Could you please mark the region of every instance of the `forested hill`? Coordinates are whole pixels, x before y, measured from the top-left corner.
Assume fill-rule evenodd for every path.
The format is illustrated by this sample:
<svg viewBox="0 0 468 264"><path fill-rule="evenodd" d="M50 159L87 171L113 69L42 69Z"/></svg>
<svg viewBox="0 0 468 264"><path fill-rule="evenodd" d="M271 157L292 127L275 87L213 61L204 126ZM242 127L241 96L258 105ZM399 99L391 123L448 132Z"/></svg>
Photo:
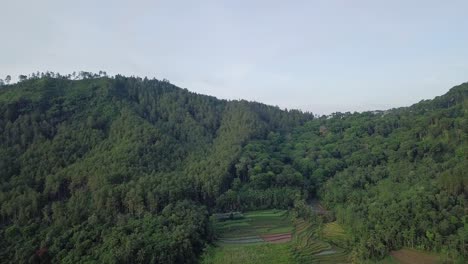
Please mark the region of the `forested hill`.
<svg viewBox="0 0 468 264"><path fill-rule="evenodd" d="M0 245L0 259L17 263L26 262L45 251L55 262L68 263L91 260L101 263L128 262L136 260L143 263L154 261L161 263L194 262L210 237L207 221L208 211L212 209L217 197L229 187L233 179L233 168L242 148L249 140L265 138L270 131L287 131L313 117L298 111L285 112L275 107L243 101L227 101L192 93L164 81L118 76L114 78L87 76L82 80L73 80L60 76L45 76L22 81L14 85L0 87L0 204L1 208Z"/></svg>
<svg viewBox="0 0 468 264"><path fill-rule="evenodd" d="M254 209L265 205L265 200L258 201L255 194L282 186L296 187L302 194L304 199L319 198L332 213L334 218L350 232L352 237L349 249L354 260L360 262L364 259L376 259L384 257L390 250L407 247L440 252L449 259L463 263L467 260L468 219L468 83L450 89L447 94L406 107L384 111L376 111L360 113L337 113L309 121L286 134L276 133L265 139L252 141L243 148L243 152L236 167L238 177L243 184L236 185L218 198L218 207L226 209L236 208Z"/></svg>
<svg viewBox="0 0 468 264"><path fill-rule="evenodd" d="M468 85L464 84L453 88L445 95L404 108L376 112L342 113L315 118L310 114L297 111L286 111L259 103L219 100L213 97L195 94L164 81L118 76L110 77L87 74L80 80L72 80L68 77L47 74L41 77L23 78L18 84L0 86L0 259L15 263L35 261L69 263L85 262L108 263L194 263L213 235L207 217L215 211L297 207L313 198L320 198L336 217L353 235L353 245L349 246L356 258L380 258L390 250L406 246L446 252L456 257L467 256L468 226L467 220L468 166Z"/></svg>

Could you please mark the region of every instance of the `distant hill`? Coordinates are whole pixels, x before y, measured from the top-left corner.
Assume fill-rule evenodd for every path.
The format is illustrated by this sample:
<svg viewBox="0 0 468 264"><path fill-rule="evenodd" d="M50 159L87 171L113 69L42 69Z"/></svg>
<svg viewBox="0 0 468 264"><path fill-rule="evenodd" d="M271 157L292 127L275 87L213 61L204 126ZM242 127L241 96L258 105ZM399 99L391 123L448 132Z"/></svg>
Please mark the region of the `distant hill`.
<svg viewBox="0 0 468 264"><path fill-rule="evenodd" d="M190 92L163 81L121 76L111 77L89 74L78 80L58 75L27 78L18 83L0 86L0 258L15 263L35 262L70 263L84 262L113 263L195 263L212 234L208 219L210 213L268 208L292 208L296 202L318 197L341 223L352 231L356 243L349 248L360 258L380 258L390 250L406 246L445 252L456 259L466 257L468 172L468 84L463 84L453 88L445 95L407 107L380 112L341 113L320 117L294 110L284 111L276 107L245 101L229 101Z"/></svg>

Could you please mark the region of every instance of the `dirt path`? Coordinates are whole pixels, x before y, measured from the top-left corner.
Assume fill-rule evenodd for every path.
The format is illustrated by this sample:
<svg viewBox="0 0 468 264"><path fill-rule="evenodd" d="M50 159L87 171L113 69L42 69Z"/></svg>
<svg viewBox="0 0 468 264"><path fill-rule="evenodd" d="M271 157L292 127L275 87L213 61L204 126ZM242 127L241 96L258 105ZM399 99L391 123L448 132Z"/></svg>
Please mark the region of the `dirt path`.
<svg viewBox="0 0 468 264"><path fill-rule="evenodd" d="M258 236L248 236L250 237L246 237L228 238L222 238L219 240L221 243L228 244L242 244L261 243L265 240Z"/></svg>
<svg viewBox="0 0 468 264"><path fill-rule="evenodd" d="M292 237L291 233L283 233L283 234L265 235L261 235L262 239L267 242L274 243L283 243L288 242L290 241Z"/></svg>

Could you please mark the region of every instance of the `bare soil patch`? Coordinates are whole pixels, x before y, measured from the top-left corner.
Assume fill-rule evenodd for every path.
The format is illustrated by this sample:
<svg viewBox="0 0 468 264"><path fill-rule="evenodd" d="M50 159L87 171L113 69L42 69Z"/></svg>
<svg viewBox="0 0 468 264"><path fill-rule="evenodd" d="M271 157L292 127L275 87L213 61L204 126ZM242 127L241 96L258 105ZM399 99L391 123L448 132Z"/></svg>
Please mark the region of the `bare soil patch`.
<svg viewBox="0 0 468 264"><path fill-rule="evenodd" d="M401 263L406 264L434 264L438 263L438 257L435 255L428 253L411 249L400 249L402 250L392 251L390 254L391 256Z"/></svg>

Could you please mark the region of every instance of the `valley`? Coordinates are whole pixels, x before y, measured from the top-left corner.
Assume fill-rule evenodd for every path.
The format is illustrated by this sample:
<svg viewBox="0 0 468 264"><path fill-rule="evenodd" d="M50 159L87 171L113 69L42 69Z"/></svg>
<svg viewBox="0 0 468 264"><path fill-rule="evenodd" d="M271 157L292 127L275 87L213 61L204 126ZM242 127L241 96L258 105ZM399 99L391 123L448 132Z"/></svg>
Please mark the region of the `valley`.
<svg viewBox="0 0 468 264"><path fill-rule="evenodd" d="M258 263L406 263L418 261L456 263L466 263L468 234L467 202L468 184L468 83L453 87L446 94L405 107L382 111L337 113L322 116L241 100L223 100L182 89L165 80L86 73L80 73L78 79L54 73L44 73L22 78L19 83L1 85L0 93L0 259L15 263Z"/></svg>

